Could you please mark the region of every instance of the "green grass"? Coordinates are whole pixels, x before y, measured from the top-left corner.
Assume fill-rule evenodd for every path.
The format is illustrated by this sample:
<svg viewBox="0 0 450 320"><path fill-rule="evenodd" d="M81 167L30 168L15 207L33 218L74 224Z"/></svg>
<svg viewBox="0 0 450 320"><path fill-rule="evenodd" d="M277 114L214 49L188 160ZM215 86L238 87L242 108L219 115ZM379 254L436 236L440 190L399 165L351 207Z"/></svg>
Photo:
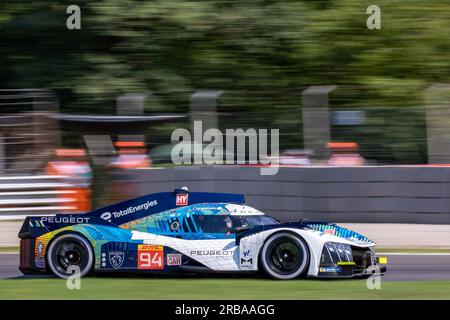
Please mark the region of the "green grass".
<svg viewBox="0 0 450 320"><path fill-rule="evenodd" d="M267 279L247 278L163 278L141 277L143 278L85 278L81 280L81 290L67 290L66 281L59 279L14 279L0 280L0 299L212 299L216 300L227 299L372 299L450 299L450 281L396 282L381 282L381 290L369 290L366 286L366 280L306 280L278 281Z"/></svg>

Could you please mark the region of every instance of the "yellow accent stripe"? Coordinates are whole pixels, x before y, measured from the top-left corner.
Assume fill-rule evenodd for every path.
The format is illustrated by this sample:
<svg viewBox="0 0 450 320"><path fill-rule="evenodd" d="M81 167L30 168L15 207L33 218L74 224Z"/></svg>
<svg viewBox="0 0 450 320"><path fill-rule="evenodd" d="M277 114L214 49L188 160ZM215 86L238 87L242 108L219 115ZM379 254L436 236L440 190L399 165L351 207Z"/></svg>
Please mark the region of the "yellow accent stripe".
<svg viewBox="0 0 450 320"><path fill-rule="evenodd" d="M338 262L337 265L356 265L355 262Z"/></svg>

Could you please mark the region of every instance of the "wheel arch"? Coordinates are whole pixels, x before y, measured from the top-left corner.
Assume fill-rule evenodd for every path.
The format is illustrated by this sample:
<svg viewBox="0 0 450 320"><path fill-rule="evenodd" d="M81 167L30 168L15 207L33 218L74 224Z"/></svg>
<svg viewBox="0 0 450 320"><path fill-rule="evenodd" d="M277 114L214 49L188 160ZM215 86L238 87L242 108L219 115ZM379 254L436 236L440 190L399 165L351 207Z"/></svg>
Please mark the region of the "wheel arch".
<svg viewBox="0 0 450 320"><path fill-rule="evenodd" d="M288 233L297 237L305 243L308 251L308 260L309 258L307 269L307 273L308 275L311 264L311 260L313 259L312 252L313 251L308 241L303 236L296 232L290 229L278 229L276 230L265 237L260 246L258 251L257 258L258 271L262 271L263 270L261 264L261 258L262 250L267 241L273 236L280 233Z"/></svg>
<svg viewBox="0 0 450 320"><path fill-rule="evenodd" d="M74 230L65 230L61 232L54 235L49 241L46 247L45 258L45 263L46 271L52 274L53 273L49 266L48 259L49 252L49 248L50 248L52 243L62 236L66 235L70 235L73 234L82 237L89 244L91 249L92 249L94 261L93 265L90 271L93 271L95 268L95 254L96 256L95 247L89 239L88 237L87 237L81 232Z"/></svg>
<svg viewBox="0 0 450 320"><path fill-rule="evenodd" d="M300 234L299 234L296 232L289 229L279 229L273 232L268 235L267 236L261 244L261 245L258 250L258 268L259 266L259 261L261 257L261 251L264 246L269 239L276 234L281 233L289 233L299 238L305 242L308 249L308 252L311 258L311 256L312 248L308 241Z"/></svg>

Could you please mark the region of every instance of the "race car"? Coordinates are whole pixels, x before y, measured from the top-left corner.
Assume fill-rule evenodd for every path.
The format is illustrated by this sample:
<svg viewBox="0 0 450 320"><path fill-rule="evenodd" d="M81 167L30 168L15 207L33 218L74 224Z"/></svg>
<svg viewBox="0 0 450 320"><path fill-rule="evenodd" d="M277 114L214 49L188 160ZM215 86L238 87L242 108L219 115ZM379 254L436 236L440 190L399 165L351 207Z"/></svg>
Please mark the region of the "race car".
<svg viewBox="0 0 450 320"><path fill-rule="evenodd" d="M305 220L283 223L245 204L245 197L241 194L190 192L185 187L171 192L164 192L142 196L84 214L59 214L51 216L27 217L19 233L20 243L20 269L24 274L49 273L66 279L76 272L81 276L99 272L172 273L227 272L236 273L263 272L275 279L291 279L303 277L345 277L365 276L375 273L381 274L386 271L386 258L376 256L373 241L358 233L329 223Z"/></svg>

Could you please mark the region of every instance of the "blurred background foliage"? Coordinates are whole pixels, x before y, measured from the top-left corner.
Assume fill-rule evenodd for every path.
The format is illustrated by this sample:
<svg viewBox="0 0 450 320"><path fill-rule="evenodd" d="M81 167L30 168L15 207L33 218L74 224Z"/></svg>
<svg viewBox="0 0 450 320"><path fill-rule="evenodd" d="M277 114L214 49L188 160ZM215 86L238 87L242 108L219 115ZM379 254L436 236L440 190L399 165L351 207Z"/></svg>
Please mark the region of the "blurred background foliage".
<svg viewBox="0 0 450 320"><path fill-rule="evenodd" d="M115 113L115 98L122 93L150 91L155 95L147 104L147 112L188 112L189 95L199 89L215 89L226 90L218 104L222 127L251 127L280 128L282 148L302 148L301 90L310 85L331 84L340 86L331 96L331 108L367 110L367 124L362 126L332 128L333 140L358 141L364 156L379 162L398 163L426 163L425 124L423 108L423 90L433 83L450 81L450 2L446 0L299 0L205 1L163 0L38 1L22 0L3 0L0 5L0 79L2 88L50 88L58 93L62 113ZM66 7L72 3L81 7L82 29L74 32L66 28ZM380 6L382 14L382 30L367 30L367 7L373 4ZM162 139L170 139L171 126L153 129L153 133Z"/></svg>

